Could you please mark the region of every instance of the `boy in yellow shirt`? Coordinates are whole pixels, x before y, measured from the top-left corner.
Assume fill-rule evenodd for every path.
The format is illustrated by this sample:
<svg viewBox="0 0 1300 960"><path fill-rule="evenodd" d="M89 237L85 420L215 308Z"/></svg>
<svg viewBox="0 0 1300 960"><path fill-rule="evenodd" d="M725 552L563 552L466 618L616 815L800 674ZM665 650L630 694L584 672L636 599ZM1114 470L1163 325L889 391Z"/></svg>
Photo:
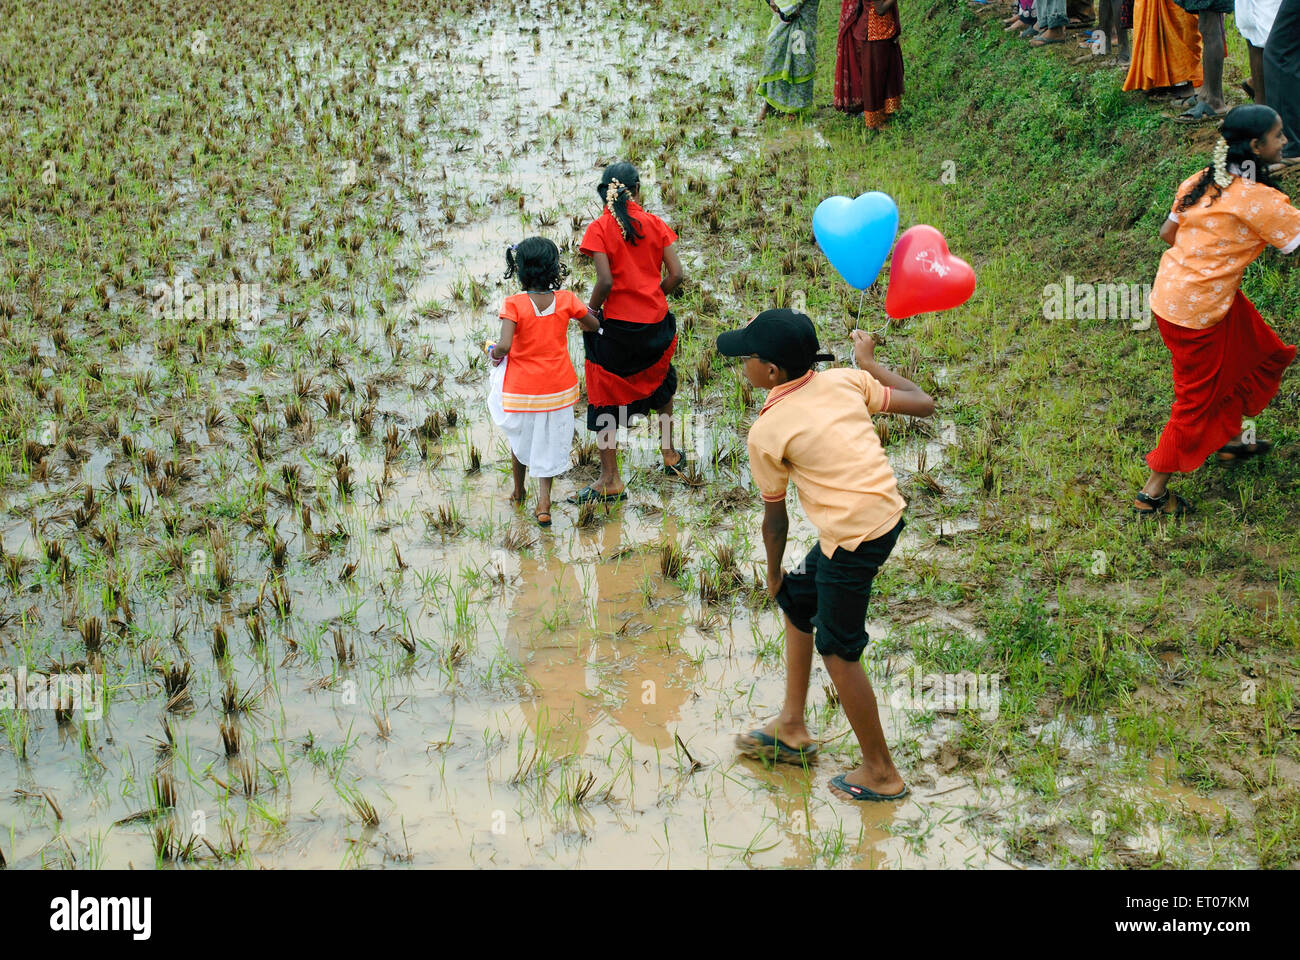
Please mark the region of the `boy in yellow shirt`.
<svg viewBox="0 0 1300 960"><path fill-rule="evenodd" d="M782 712L765 726L737 739L744 753L777 761L802 762L816 756L817 746L803 722L814 647L821 654L864 757L858 767L829 781L832 791L843 800L895 800L908 795L885 742L875 695L860 661L869 639L864 628L872 581L892 550L903 527L904 502L870 417L880 411L926 417L934 413L934 400L914 384L874 361L875 340L859 329L852 332L857 369L812 370L813 363L833 358L820 353L814 326L807 316L786 309L761 312L746 328L721 334L716 343L721 355L745 358L744 375L755 387L769 391L767 399L748 435L750 469L766 506L762 528L767 558L767 588L785 614L787 681ZM788 533L786 491L793 478L805 513L819 531L819 541L808 554L800 571L785 573L781 567Z"/></svg>

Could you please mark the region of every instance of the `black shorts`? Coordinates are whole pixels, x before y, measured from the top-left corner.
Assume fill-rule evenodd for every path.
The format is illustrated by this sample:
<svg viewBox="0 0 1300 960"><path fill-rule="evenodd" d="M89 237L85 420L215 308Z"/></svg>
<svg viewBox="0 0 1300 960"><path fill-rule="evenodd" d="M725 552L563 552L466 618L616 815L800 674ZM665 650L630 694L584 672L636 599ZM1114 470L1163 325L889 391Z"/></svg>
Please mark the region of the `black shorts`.
<svg viewBox="0 0 1300 960"><path fill-rule="evenodd" d="M864 542L853 552L838 547L830 558L826 557L818 544L814 544L805 559L802 570L786 573L775 599L795 627L801 631L813 633L817 652L823 656L832 655L851 662L859 661L869 641L865 628L866 615L874 577L892 551L905 524L901 516L898 523L884 536Z"/></svg>

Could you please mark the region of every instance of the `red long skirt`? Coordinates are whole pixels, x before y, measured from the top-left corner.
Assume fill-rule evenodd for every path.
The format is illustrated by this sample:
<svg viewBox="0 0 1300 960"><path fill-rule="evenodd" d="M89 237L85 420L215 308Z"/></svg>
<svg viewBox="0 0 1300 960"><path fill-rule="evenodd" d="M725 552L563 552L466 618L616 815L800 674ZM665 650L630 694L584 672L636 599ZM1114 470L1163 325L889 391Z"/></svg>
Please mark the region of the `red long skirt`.
<svg viewBox="0 0 1300 960"><path fill-rule="evenodd" d="M1174 325L1157 316L1158 329L1171 353L1175 396L1168 422L1155 449L1147 455L1147 464L1153 471L1189 473L1200 467L1208 456L1242 431L1242 417L1258 415L1278 392L1283 373L1296 356L1297 346L1284 344L1239 290L1226 317L1214 326L1200 330Z"/></svg>
<svg viewBox="0 0 1300 960"><path fill-rule="evenodd" d="M844 0L838 29L837 54L833 92L833 102L836 109L849 113L862 112L867 128L877 129L883 126L888 116L900 109L904 83L904 69L900 41L901 28L896 7L883 16L875 14L869 0Z"/></svg>

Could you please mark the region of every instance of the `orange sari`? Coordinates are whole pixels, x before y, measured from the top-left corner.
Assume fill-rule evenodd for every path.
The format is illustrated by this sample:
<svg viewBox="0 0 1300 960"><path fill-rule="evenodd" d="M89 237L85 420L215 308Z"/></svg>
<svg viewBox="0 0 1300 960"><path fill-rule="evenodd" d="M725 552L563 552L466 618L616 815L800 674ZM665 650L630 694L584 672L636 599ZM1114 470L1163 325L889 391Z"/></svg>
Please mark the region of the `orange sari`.
<svg viewBox="0 0 1300 960"><path fill-rule="evenodd" d="M1189 82L1198 87L1203 83L1201 64L1201 43L1197 17L1186 12L1170 0L1135 0L1133 15L1133 40L1131 65L1122 90L1147 90Z"/></svg>

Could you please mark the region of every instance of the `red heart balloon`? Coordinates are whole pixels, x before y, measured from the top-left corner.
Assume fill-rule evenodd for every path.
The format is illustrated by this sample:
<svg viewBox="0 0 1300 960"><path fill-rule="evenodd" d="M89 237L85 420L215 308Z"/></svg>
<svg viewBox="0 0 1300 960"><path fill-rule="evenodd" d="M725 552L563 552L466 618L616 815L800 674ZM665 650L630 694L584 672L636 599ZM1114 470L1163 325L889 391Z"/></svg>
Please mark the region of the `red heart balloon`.
<svg viewBox="0 0 1300 960"><path fill-rule="evenodd" d="M893 252L885 307L887 315L894 319L910 317L919 313L947 310L965 303L977 287L974 271L968 263L950 253L945 239L938 230L928 225L917 225L906 230L899 238Z"/></svg>

